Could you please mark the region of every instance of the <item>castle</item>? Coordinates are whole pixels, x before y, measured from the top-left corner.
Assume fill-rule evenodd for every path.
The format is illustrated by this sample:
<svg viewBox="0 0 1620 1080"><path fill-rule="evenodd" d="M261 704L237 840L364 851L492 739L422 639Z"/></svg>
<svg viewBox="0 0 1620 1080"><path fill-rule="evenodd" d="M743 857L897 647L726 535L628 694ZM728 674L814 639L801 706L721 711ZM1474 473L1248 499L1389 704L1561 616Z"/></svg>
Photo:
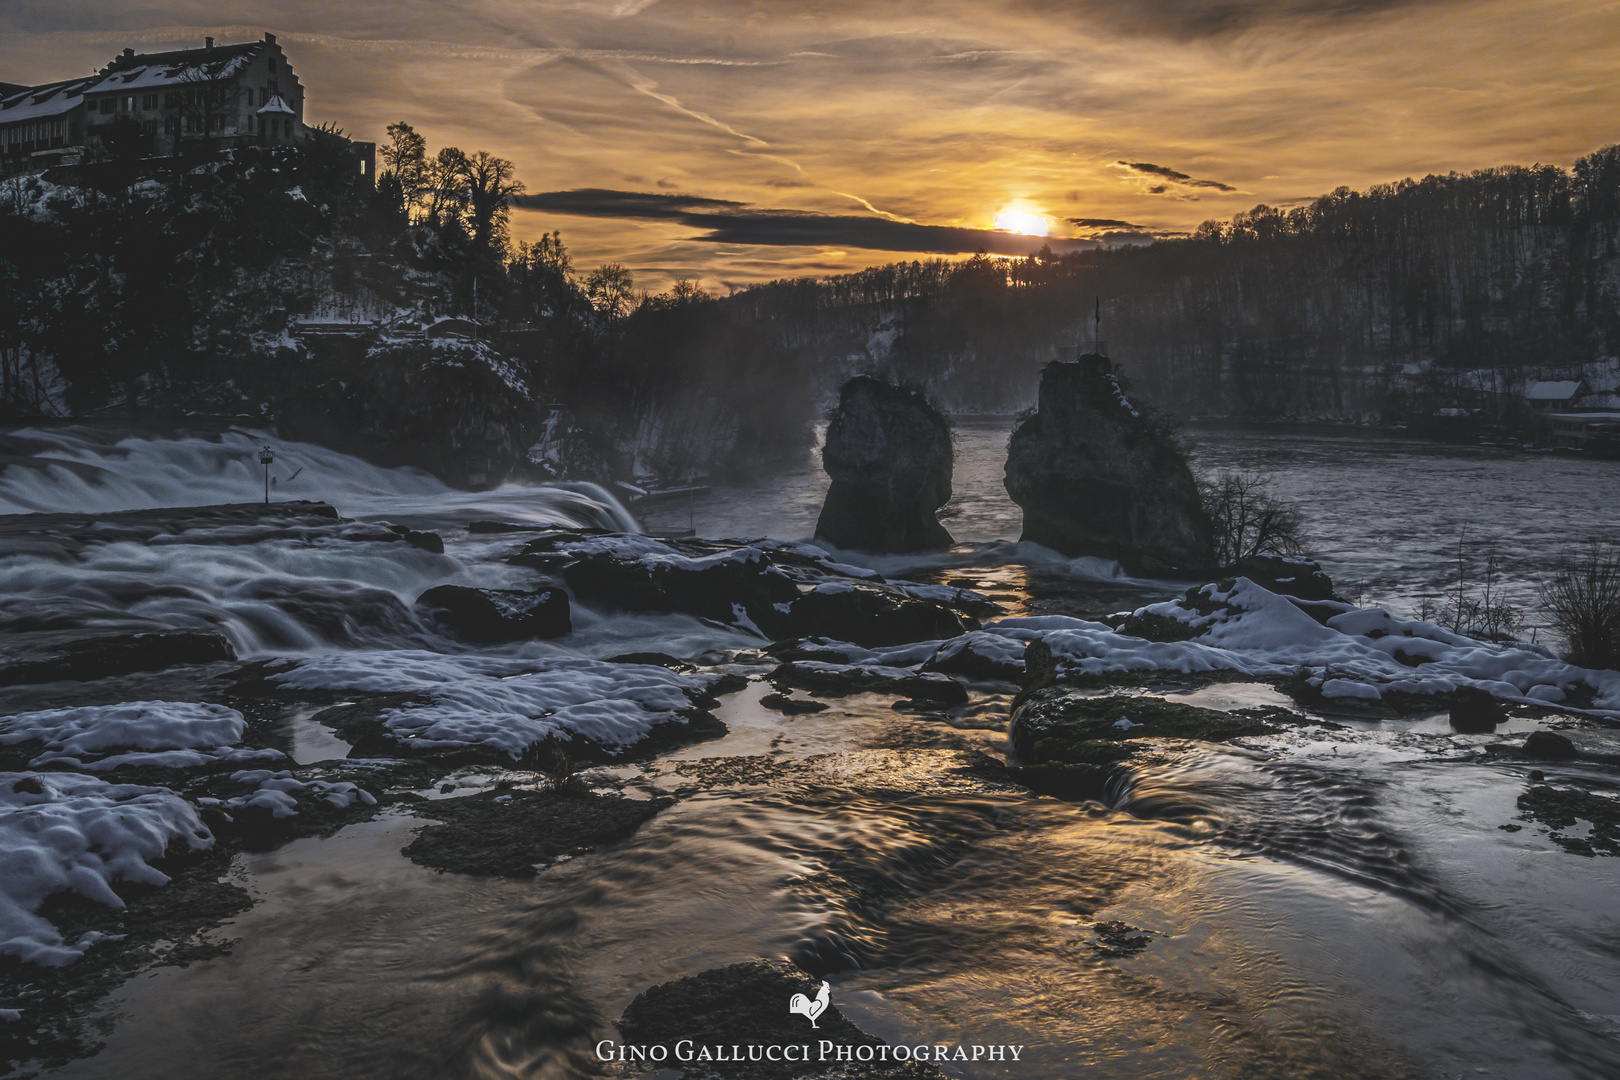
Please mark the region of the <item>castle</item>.
<svg viewBox="0 0 1620 1080"><path fill-rule="evenodd" d="M211 37L202 48L147 54L127 49L94 75L36 86L0 83L0 174L114 158L157 158L204 155L243 146L295 144L308 136L303 121L305 91L274 34L266 33L260 41L217 46ZM361 168L370 179L373 163L362 153Z"/></svg>

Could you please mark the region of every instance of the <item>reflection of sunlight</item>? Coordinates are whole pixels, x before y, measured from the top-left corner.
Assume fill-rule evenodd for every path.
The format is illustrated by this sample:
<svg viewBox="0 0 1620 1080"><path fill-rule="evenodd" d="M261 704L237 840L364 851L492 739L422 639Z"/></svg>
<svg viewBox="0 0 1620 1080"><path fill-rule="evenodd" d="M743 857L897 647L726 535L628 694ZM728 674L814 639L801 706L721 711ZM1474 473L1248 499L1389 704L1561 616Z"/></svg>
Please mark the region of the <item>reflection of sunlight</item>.
<svg viewBox="0 0 1620 1080"><path fill-rule="evenodd" d="M1036 236L1047 236L1050 230L1050 223L1047 218L1027 212L1012 210L1004 210L997 213L994 220L994 227L1000 230Z"/></svg>

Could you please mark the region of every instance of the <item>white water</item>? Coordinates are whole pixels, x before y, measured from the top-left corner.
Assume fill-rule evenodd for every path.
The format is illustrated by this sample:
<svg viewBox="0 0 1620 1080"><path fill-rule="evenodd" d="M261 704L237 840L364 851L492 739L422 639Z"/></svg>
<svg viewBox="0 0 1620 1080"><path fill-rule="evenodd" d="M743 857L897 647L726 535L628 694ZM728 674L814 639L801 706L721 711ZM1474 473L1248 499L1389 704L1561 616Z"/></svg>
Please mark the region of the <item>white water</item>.
<svg viewBox="0 0 1620 1080"><path fill-rule="evenodd" d="M347 517L438 530L447 545L442 556L398 542L272 537L250 542L197 528L167 543L115 542L86 545L69 561L50 548L0 552L0 635L47 631L132 632L166 628L210 630L225 634L242 658L312 653L338 648L422 648L464 652L465 646L437 636L412 611L416 596L439 583L522 588L545 583L541 574L504 563L522 534L468 534L465 523L481 519L640 531L635 519L605 490L593 484L509 484L484 492L459 491L416 469L385 469L316 445L275 441L255 430L158 438L69 426L12 431L8 442L14 455L0 471L0 513L84 513L257 501L263 497L263 474L256 455L267 442L276 450L272 501L323 500ZM575 632L562 640L508 646L502 651L522 655L569 654L599 656L652 648L695 652L742 643L736 633L676 615L608 615L581 609L575 611Z"/></svg>
<svg viewBox="0 0 1620 1080"><path fill-rule="evenodd" d="M606 491L595 484L505 485L485 493L455 490L423 471L410 468L383 468L315 444L281 441L261 431L233 429L211 436L184 435L168 438L113 433L82 426L12 430L11 438L28 444L30 462L13 459L0 474L0 514L48 512L96 513L136 509L257 502L264 498L264 471L257 458L261 447L271 445L276 457L271 469L273 501L310 500L330 502L345 516L363 519L387 516L396 522L419 516L461 522L484 518L638 531L634 518Z"/></svg>

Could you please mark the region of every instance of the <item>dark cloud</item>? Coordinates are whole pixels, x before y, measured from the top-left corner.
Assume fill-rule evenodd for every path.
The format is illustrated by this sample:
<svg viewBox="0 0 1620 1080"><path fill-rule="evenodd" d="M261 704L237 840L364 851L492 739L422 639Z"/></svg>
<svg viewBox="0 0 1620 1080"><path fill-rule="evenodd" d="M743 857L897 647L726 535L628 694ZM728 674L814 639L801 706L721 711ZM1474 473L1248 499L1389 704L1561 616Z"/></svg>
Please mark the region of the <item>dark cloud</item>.
<svg viewBox="0 0 1620 1080"><path fill-rule="evenodd" d="M1116 0L1020 0L1019 6L1050 17L1076 16L1130 35L1188 40L1241 33L1261 26L1352 21L1402 9L1451 5L1457 0L1133 0L1127 3Z"/></svg>
<svg viewBox="0 0 1620 1080"><path fill-rule="evenodd" d="M616 217L646 219L683 219L686 215L745 209L745 203L686 195L629 192L606 189L581 188L568 190L515 196L513 203L521 208L592 217Z"/></svg>
<svg viewBox="0 0 1620 1080"><path fill-rule="evenodd" d="M514 201L519 208L585 217L673 220L701 232L694 239L706 242L740 245L857 248L880 251L937 254L959 254L980 251L1003 255L1024 255L1046 243L1059 252L1097 247L1097 241L1068 238L1047 238L1000 231L917 224L873 216L845 215L753 207L727 200L598 189L577 189L518 196Z"/></svg>
<svg viewBox="0 0 1620 1080"><path fill-rule="evenodd" d="M1122 160L1118 164L1136 172L1161 177L1187 187L1208 188L1226 192L1237 192L1237 188L1221 182L1211 180L1194 178L1188 174L1157 164L1141 162L1130 162Z"/></svg>
<svg viewBox="0 0 1620 1080"><path fill-rule="evenodd" d="M1100 228L1111 228L1137 230L1144 230L1148 227L1117 219L1081 217L1072 217L1065 220L1078 227L1091 229Z"/></svg>

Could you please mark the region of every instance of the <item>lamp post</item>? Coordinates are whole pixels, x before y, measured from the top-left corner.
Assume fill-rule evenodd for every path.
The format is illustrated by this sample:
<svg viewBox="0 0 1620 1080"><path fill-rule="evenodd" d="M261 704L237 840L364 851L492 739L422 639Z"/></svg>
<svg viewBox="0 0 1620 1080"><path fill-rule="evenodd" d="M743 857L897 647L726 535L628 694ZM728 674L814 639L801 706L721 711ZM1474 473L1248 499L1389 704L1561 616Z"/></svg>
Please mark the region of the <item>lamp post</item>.
<svg viewBox="0 0 1620 1080"><path fill-rule="evenodd" d="M274 460L274 453L269 445L265 445L259 453L258 459L264 469L264 503L269 506L269 469Z"/></svg>

